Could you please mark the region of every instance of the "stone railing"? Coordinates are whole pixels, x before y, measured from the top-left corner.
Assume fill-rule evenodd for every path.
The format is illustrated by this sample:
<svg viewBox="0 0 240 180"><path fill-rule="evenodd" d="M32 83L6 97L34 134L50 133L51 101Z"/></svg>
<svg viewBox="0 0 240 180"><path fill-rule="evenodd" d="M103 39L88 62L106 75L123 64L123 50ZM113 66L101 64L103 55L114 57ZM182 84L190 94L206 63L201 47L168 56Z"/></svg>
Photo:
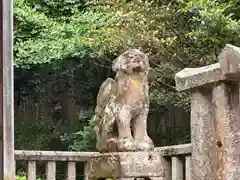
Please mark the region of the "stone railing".
<svg viewBox="0 0 240 180"><path fill-rule="evenodd" d="M166 163L162 162L162 166L167 166L163 168L168 175L163 178L163 180L191 180L191 148L192 150L191 144L181 144L183 145L179 145L162 147L155 148L155 150L159 152L164 158Z"/></svg>
<svg viewBox="0 0 240 180"><path fill-rule="evenodd" d="M192 149L191 156L192 160L191 164L192 174L192 180L240 180L240 97L240 48L227 44L218 57L219 62L208 66L197 68L186 68L175 75L177 91L190 90L191 92L191 141Z"/></svg>
<svg viewBox="0 0 240 180"><path fill-rule="evenodd" d="M65 162L67 162L68 165L67 170L67 174L66 176L68 180L75 180L76 178L76 162L85 162L85 165L87 165L88 159L92 156L99 154L100 153L94 152L80 152L50 151L33 151L19 150L15 150L15 161L28 161L27 178L29 180L36 180L36 162L39 161L45 161L46 163L46 180L55 180L56 178L56 162L60 161Z"/></svg>
<svg viewBox="0 0 240 180"><path fill-rule="evenodd" d="M61 161L67 162L68 165L66 179L69 180L76 180L76 162L85 162L85 166L87 166L88 159L93 156L100 154L96 152L75 152L53 151L35 151L15 150L15 161L28 161L27 178L29 180L36 180L36 161L45 161L47 165L46 166L46 180L56 180L56 162ZM159 147L154 150L158 152L164 157L165 163L163 162L164 169L166 170L165 174L168 174L164 180L191 180L190 167L191 144L184 144L182 145L171 146L165 147ZM84 174L84 179L88 179L86 174Z"/></svg>

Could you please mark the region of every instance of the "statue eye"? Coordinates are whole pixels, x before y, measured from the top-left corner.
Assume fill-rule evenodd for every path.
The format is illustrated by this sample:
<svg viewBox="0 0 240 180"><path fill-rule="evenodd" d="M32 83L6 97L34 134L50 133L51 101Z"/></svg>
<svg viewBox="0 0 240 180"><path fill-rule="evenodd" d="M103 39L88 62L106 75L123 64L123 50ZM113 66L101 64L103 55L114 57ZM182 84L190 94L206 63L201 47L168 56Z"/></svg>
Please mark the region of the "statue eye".
<svg viewBox="0 0 240 180"><path fill-rule="evenodd" d="M126 74L124 75L128 74L127 70L124 69L123 72L123 74Z"/></svg>

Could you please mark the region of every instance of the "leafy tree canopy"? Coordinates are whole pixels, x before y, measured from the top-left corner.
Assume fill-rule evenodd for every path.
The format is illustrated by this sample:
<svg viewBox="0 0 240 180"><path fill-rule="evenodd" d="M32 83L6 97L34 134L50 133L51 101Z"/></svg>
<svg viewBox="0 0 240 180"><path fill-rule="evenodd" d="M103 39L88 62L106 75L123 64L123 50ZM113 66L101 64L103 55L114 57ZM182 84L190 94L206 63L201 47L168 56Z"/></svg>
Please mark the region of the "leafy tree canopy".
<svg viewBox="0 0 240 180"><path fill-rule="evenodd" d="M69 9L73 10L75 6L77 7L81 1L66 1L62 4L57 1L50 1L46 0L39 4L32 4L31 1L25 0L16 0L14 6L14 24L15 28L14 30L15 36L14 40L15 46L14 50L15 54L15 67L28 67L35 64L49 63L55 60L62 60L76 57L82 60L85 56L94 57L97 55L97 51L93 51L91 46L89 46L90 42L86 43L90 37L97 35L101 35L101 39L108 35L106 30L109 28L112 22L113 14L100 11L96 11L93 9L86 11L81 11L77 9L74 14L67 16L68 20L64 21L61 21L57 18L50 16L51 12L55 15L55 9L63 9L61 10L67 13ZM70 4L68 8L65 4ZM45 10L47 5L49 9ZM60 6L65 8L57 8Z"/></svg>
<svg viewBox="0 0 240 180"><path fill-rule="evenodd" d="M240 46L240 5L238 0L151 0L36 0L14 0L14 47L15 65L18 70L16 75L17 83L20 87L35 87L30 89L42 91L52 83L58 84L53 88L57 91L63 82L72 89L78 89L77 93L86 98L84 103L92 106L100 83L109 75L111 61L119 54L129 48L139 48L149 55L152 68L149 77L151 103L155 106L161 107L169 105L183 107L187 112L189 108L189 96L187 92L180 93L175 91L174 74L185 67L197 67L216 62L220 50L228 43ZM89 148L88 143L92 142L90 130L91 123L84 128L81 127L79 133L74 134L72 150ZM49 71L54 71L56 78L49 79ZM33 79L27 81L25 77Z"/></svg>

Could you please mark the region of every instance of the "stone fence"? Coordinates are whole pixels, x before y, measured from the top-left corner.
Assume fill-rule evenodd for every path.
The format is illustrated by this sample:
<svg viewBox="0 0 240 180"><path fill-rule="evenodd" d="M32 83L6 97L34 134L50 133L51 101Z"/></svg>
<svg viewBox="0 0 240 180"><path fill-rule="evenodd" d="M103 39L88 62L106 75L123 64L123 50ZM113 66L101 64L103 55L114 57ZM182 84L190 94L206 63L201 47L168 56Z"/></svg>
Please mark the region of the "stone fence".
<svg viewBox="0 0 240 180"><path fill-rule="evenodd" d="M33 151L19 150L15 150L15 161L28 161L27 180L36 180L36 162L41 161L46 162L46 180L56 180L56 162L62 161L67 163L67 171L66 180L76 180L76 162L85 162L85 168L88 164L89 157L95 156L100 154L97 152L76 152L54 151ZM190 167L191 144L184 144L182 145L171 146L165 147L159 147L154 150L160 153L165 160L164 167L166 171L165 174L168 174L164 180L191 180ZM84 174L84 179L87 180L88 178L86 171Z"/></svg>
<svg viewBox="0 0 240 180"><path fill-rule="evenodd" d="M218 57L219 62L208 66L197 68L186 68L175 75L177 91L190 90L191 92L191 133L192 155L192 180L240 180L240 106L239 101L240 95L239 91L240 87L240 48L227 44Z"/></svg>

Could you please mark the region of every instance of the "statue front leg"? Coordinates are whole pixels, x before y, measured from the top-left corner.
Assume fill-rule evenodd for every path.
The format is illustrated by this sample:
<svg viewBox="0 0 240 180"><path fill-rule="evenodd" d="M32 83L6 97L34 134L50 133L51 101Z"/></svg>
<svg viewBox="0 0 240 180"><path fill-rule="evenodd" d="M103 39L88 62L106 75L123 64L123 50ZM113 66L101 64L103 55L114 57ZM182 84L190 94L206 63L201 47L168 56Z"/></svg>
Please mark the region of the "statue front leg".
<svg viewBox="0 0 240 180"><path fill-rule="evenodd" d="M120 109L119 107L118 110L116 119L118 130L119 139L118 146L118 151L135 151L136 149L135 143L131 133L131 129L130 125L131 119L131 107L125 105L121 105Z"/></svg>
<svg viewBox="0 0 240 180"><path fill-rule="evenodd" d="M117 150L117 143L118 141L117 134L115 131L114 125L116 120L115 119L114 115L107 106L106 110L99 120L96 122L98 122L94 128L95 131L97 136L96 138L97 142L96 146L99 151L103 153L104 152L116 152Z"/></svg>
<svg viewBox="0 0 240 180"><path fill-rule="evenodd" d="M136 143L137 149L137 150L142 151L149 151L154 149L154 145L152 141L148 135L147 132L147 118L149 109L147 105L146 107L145 107L141 110L139 114L133 122L134 122L133 127L133 135Z"/></svg>

